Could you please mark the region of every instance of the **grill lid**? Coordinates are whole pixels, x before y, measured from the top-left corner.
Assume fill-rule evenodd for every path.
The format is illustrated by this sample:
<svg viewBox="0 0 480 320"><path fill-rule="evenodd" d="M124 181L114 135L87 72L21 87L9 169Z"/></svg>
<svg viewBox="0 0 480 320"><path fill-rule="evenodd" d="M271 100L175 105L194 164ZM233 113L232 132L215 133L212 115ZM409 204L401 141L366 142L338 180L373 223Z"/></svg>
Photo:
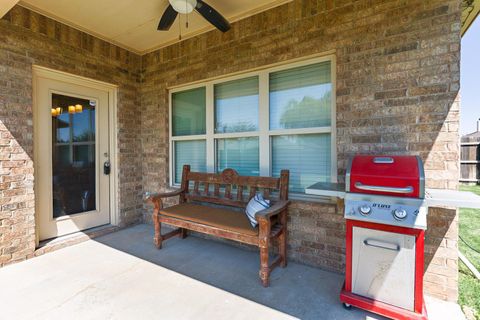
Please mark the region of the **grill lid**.
<svg viewBox="0 0 480 320"><path fill-rule="evenodd" d="M425 198L424 172L423 164L419 156L382 156L356 155L349 163L346 174L346 192L373 194L401 197L420 198Z"/></svg>

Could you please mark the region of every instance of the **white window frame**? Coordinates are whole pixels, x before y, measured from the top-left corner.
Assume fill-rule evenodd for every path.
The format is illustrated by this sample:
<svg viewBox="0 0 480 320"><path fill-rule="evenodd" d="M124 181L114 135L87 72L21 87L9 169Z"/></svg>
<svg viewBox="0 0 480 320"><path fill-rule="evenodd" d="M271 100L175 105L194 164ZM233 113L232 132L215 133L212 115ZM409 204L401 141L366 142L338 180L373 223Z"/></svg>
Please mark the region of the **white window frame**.
<svg viewBox="0 0 480 320"><path fill-rule="evenodd" d="M259 166L260 176L271 176L271 137L281 135L314 134L329 133L331 137L331 182L337 182L337 161L336 128L336 63L334 54L311 58L293 62L292 61L273 66L269 66L256 70L204 81L197 83L175 87L169 89L169 144L170 148L169 157L169 178L171 187L179 187L179 183L175 183L175 154L174 145L176 141L206 140L206 164L207 172L214 173L216 168L216 149L215 139L253 137L259 137ZM331 102L331 125L327 126L310 128L270 130L269 115L269 74L275 72L318 63L330 61L331 71L332 97ZM214 133L214 85L255 76L259 78L259 107L258 132ZM172 96L176 93L201 87L205 87L206 93L206 134L202 135L172 136ZM312 198L302 193L294 193L294 198ZM261 147L268 144L269 148Z"/></svg>

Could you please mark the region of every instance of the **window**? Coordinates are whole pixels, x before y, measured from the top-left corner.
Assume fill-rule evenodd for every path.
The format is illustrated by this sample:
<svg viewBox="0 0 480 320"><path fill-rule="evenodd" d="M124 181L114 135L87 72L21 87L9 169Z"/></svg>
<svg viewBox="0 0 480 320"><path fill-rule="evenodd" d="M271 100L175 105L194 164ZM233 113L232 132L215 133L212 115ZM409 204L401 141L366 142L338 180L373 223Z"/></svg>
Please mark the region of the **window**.
<svg viewBox="0 0 480 320"><path fill-rule="evenodd" d="M331 111L332 107L331 95L332 87L330 71L331 67L329 61L276 72L269 74L269 100L270 130L286 130L281 135L271 137L271 152L272 174L278 176L282 168L289 168L291 176L290 181L290 188L292 192L303 192L305 188L318 181L331 181L331 133L318 133L308 132L308 129L330 127L332 119ZM304 134L290 134L289 129L307 129Z"/></svg>
<svg viewBox="0 0 480 320"><path fill-rule="evenodd" d="M215 133L234 133L255 132L254 136L258 134L259 104L259 80L257 76L216 84L214 86L214 93ZM258 136L248 137L230 137L224 134L224 138L215 139L216 151L216 171L220 172L227 168L235 168L240 175L248 175L259 176L259 141Z"/></svg>
<svg viewBox="0 0 480 320"><path fill-rule="evenodd" d="M171 162L170 167L171 185L180 184L183 164L190 164L193 171L220 172L227 168L233 168L243 175L267 175L279 176L281 169L290 169L290 192L304 194L304 189L315 182L336 180L335 144L333 130L335 125L334 110L334 82L332 78L332 58L322 58L263 70L225 79L206 82L200 85L171 90Z"/></svg>
<svg viewBox="0 0 480 320"><path fill-rule="evenodd" d="M182 168L184 164L191 164L191 171L206 171L206 105L205 101L206 93L204 87L191 90L179 92L172 95L172 135L174 139L178 137L179 140L175 140L172 146L175 161L174 176L174 183L177 184L181 182Z"/></svg>

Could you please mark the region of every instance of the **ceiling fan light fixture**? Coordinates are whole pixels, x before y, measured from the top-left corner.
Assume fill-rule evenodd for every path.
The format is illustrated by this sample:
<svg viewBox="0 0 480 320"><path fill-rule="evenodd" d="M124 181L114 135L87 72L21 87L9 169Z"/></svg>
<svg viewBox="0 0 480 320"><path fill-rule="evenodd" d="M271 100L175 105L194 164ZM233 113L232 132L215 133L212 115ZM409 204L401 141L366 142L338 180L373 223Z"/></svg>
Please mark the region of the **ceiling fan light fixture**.
<svg viewBox="0 0 480 320"><path fill-rule="evenodd" d="M176 12L183 14L187 14L192 12L195 8L197 4L197 0L169 0L169 2Z"/></svg>

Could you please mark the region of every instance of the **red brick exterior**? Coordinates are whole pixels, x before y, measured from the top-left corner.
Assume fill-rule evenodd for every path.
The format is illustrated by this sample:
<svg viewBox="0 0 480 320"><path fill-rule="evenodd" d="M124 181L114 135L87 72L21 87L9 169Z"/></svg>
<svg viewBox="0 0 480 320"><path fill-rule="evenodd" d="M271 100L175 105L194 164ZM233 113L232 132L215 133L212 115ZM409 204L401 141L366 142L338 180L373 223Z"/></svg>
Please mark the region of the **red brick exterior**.
<svg viewBox="0 0 480 320"><path fill-rule="evenodd" d="M460 1L385 0L303 1L297 0L232 24L232 30L224 34L212 31L145 55L141 57L17 6L0 21L0 153L0 251L0 265L30 256L33 252L35 235L33 181L31 64L37 64L119 85L118 119L119 123L119 199L122 224L140 221L142 211L147 222L150 209L141 202L141 191L155 191L168 188L169 139L168 134L168 87L226 75L306 56L330 53L336 56L336 105L338 176L342 180L348 158L356 153L419 154L425 162L428 187L457 188L459 147L458 139L458 108L460 37ZM344 271L344 226L342 214L335 205L301 201L295 201L290 208L289 227L289 256L292 260L340 272ZM457 300L457 255L458 219L456 210L436 209L430 211L426 244L425 293L449 300Z"/></svg>

